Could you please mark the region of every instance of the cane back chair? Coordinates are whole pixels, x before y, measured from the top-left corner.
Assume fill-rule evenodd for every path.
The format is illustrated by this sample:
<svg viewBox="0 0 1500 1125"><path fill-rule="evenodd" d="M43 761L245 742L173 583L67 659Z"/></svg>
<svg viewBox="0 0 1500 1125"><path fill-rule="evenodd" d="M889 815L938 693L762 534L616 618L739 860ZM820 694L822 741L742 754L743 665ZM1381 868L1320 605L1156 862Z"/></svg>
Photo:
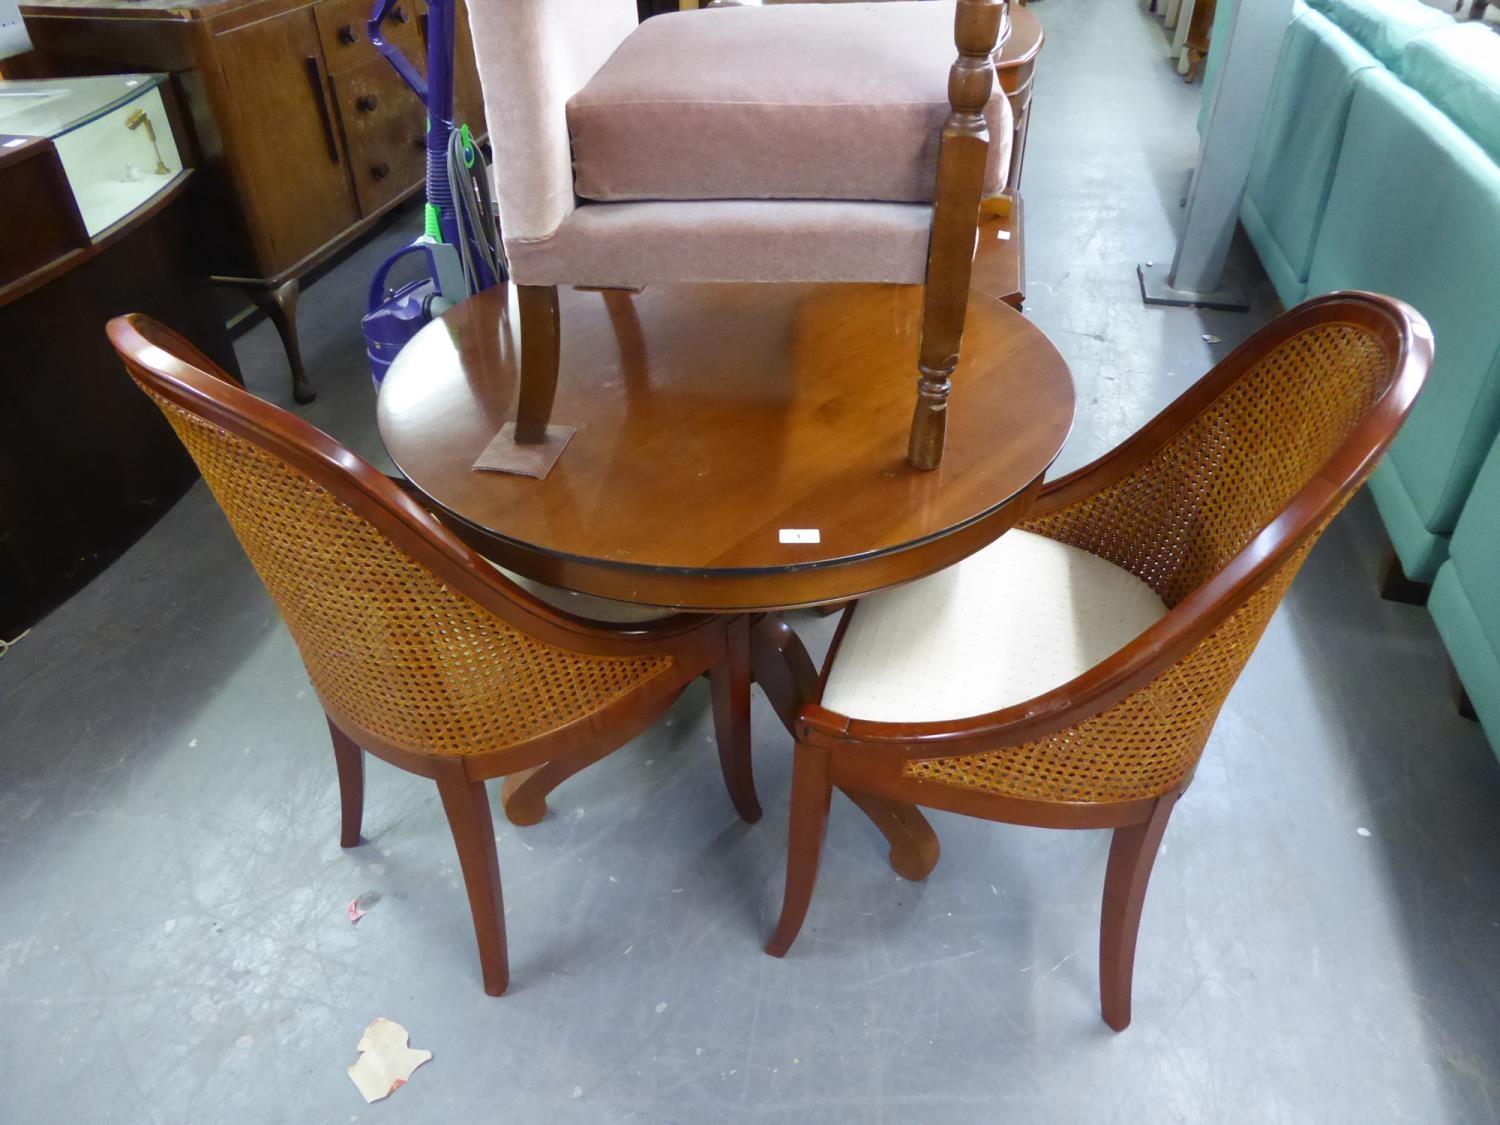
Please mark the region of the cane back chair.
<svg viewBox="0 0 1500 1125"><path fill-rule="evenodd" d="M1140 432L1094 463L1045 486L1027 520L990 547L945 572L863 600L846 612L824 668L819 702L804 707L798 719L784 910L766 952L784 956L801 928L812 894L833 786L997 821L1056 828L1113 828L1099 937L1102 1014L1116 1031L1129 1025L1134 949L1147 881L1169 814L1189 783L1223 701L1316 538L1364 481L1402 423L1430 367L1433 343L1425 320L1401 302L1368 294L1341 293L1306 302L1258 332Z"/></svg>
<svg viewBox="0 0 1500 1125"><path fill-rule="evenodd" d="M700 674L710 676L721 762L736 808L748 821L759 818L749 760L748 618L679 616L609 625L562 612L511 581L460 541L399 485L310 424L243 391L184 339L141 315L111 320L107 333L133 379L158 406L191 454L287 623L329 720L340 786L343 848L359 844L363 799L363 750L435 782L453 835L470 902L486 993L500 996L509 981L500 877L486 779L541 775L540 793L642 733ZM535 797L519 813L506 801L512 820L529 824L546 810Z"/></svg>

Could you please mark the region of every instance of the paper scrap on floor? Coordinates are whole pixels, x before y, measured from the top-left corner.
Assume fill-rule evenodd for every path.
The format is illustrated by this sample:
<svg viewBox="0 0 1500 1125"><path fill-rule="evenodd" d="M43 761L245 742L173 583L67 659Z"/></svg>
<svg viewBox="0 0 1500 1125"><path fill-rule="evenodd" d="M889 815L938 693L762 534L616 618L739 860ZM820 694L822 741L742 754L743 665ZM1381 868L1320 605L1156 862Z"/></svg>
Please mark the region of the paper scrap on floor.
<svg viewBox="0 0 1500 1125"><path fill-rule="evenodd" d="M368 1104L383 1099L406 1083L416 1068L432 1058L431 1051L411 1049L409 1045L409 1034L403 1026L384 1017L378 1017L366 1028L357 1046L361 1054L355 1064L346 1069L350 1077Z"/></svg>

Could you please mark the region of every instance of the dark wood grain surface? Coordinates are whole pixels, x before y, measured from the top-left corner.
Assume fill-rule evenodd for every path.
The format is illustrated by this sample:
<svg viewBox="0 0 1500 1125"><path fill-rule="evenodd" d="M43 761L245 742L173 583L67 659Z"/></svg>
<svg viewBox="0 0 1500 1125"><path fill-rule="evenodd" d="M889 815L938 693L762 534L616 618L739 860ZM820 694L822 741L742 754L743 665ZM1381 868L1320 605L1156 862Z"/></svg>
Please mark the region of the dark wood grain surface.
<svg viewBox="0 0 1500 1125"><path fill-rule="evenodd" d="M421 333L391 367L378 407L382 435L394 460L484 554L539 580L618 599L701 610L770 609L840 600L927 574L977 550L1021 518L1044 472L1062 446L1073 417L1073 388L1065 363L1041 331L997 300L972 296L964 352L954 378L946 457L937 471L914 471L905 460L921 314L921 287L878 285L754 285L649 286L640 294L562 289L560 375L552 420L579 429L545 481L471 469L478 455L514 412L520 347L518 310L505 289L492 290L460 305ZM817 529L819 543L782 544L781 529Z"/></svg>

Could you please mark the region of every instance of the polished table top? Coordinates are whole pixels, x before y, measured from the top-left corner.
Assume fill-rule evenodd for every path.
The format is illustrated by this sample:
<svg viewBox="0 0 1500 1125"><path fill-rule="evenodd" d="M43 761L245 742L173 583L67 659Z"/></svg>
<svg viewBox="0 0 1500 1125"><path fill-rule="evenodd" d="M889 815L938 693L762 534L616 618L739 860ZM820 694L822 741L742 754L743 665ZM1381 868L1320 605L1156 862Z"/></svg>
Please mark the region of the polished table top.
<svg viewBox="0 0 1500 1125"><path fill-rule="evenodd" d="M379 398L379 430L393 460L468 541L489 558L539 581L619 600L700 610L766 610L839 601L922 576L973 553L1019 520L1071 427L1075 396L1066 364L1047 338L1020 314L992 299L974 294L950 402L946 454L938 470L917 472L904 461L915 392L922 289L911 285L651 285L641 292L561 290L561 357L552 421L578 427L554 468L543 481L471 468L503 423L514 418L521 341L514 292L503 285L467 300L419 332L391 365ZM785 542L784 531L816 532L816 542Z"/></svg>

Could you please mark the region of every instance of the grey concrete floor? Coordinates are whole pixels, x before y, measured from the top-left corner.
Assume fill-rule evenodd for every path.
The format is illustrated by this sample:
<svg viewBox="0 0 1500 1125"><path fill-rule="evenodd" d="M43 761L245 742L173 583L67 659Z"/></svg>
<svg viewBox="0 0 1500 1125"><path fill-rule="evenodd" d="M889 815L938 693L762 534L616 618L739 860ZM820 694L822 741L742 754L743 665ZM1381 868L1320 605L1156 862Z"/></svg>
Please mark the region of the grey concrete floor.
<svg viewBox="0 0 1500 1125"><path fill-rule="evenodd" d="M1500 1119L1500 768L1478 728L1457 718L1447 696L1442 648L1424 610L1382 603L1373 592L1382 538L1370 504L1358 500L1318 547L1224 710L1195 784L1169 828L1144 915L1131 1029L1116 1036L1097 1017L1096 928L1107 836L1010 828L935 814L945 856L924 885L894 877L873 829L840 798L809 923L791 957L775 962L759 952L780 901L790 741L758 701L754 731L765 820L751 828L736 820L717 777L705 691L690 689L662 726L557 791L551 817L526 831L497 822L514 972L506 998L483 996L455 858L431 784L372 762L364 847L338 849L336 784L322 718L290 640L212 501L200 485L131 552L0 662L0 1122L1096 1122L1486 1122ZM1079 422L1059 468L1077 467L1131 432L1269 314L1264 281L1252 316L1143 308L1132 272L1137 260L1169 255L1178 197L1195 156L1196 97L1166 65L1160 27L1129 0L1046 0L1035 8L1047 26L1026 180L1032 315L1067 355L1079 385ZM310 288L304 344L323 395L305 415L372 457L380 456L357 329L363 286L375 262L416 227L412 215ZM366 1107L345 1075L363 1026L381 1014L402 1023L435 1058L387 1102ZM278 402L288 399L283 362L264 324L239 341L250 386ZM831 622L799 615L794 624L820 654ZM366 894L380 898L353 928L344 906Z"/></svg>

